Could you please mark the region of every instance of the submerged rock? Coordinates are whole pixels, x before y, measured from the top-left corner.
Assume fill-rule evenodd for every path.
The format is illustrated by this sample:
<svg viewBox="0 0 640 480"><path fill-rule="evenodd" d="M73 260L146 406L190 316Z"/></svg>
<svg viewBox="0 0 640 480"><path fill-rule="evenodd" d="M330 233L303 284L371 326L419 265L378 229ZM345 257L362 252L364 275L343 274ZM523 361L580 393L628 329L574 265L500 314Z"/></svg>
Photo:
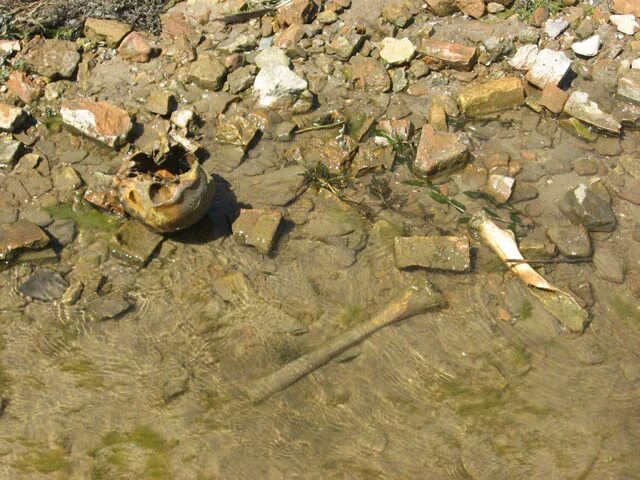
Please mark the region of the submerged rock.
<svg viewBox="0 0 640 480"><path fill-rule="evenodd" d="M58 273L50 269L42 268L36 271L29 279L17 288L21 293L30 297L30 298L42 301L51 301L59 299L65 292L70 284Z"/></svg>
<svg viewBox="0 0 640 480"><path fill-rule="evenodd" d="M131 309L134 304L123 292L118 290L101 296L87 303L86 307L91 316L100 321L115 319L119 317Z"/></svg>
<svg viewBox="0 0 640 480"><path fill-rule="evenodd" d="M591 255L592 247L588 231L581 225L570 224L561 226L552 226L547 229L547 234L551 240L557 247L560 254L566 257L587 257Z"/></svg>
<svg viewBox="0 0 640 480"><path fill-rule="evenodd" d="M470 245L467 237L442 236L430 237L415 236L413 237L396 237L394 241L394 252L396 264L399 269L410 267L421 267L439 270L461 272L470 270Z"/></svg>
<svg viewBox="0 0 640 480"><path fill-rule="evenodd" d="M15 252L24 249L39 249L45 247L49 242L49 238L45 232L37 225L29 221L24 220L20 220L14 223L0 226L0 260L6 260L12 258Z"/></svg>
<svg viewBox="0 0 640 480"><path fill-rule="evenodd" d="M263 254L268 254L272 247L278 229L282 219L282 214L278 211L274 210L254 209L241 209L239 217L233 224L232 230L235 238L240 244L254 247Z"/></svg>
<svg viewBox="0 0 640 480"><path fill-rule="evenodd" d="M463 135L458 133L436 131L432 125L425 125L423 128L413 166L414 169L421 174L430 176L447 172L451 172L463 167L469 159L469 153L468 146L463 141Z"/></svg>
<svg viewBox="0 0 640 480"><path fill-rule="evenodd" d="M129 221L123 223L121 227L115 232L111 239L110 244L112 252L117 256L142 266L146 265L153 254L164 239L164 237L151 231L137 221Z"/></svg>
<svg viewBox="0 0 640 480"><path fill-rule="evenodd" d="M119 147L125 143L133 125L128 113L124 110L103 101L97 102L86 99L77 99L75 100L65 100L61 107L60 113L64 123L83 134L111 147Z"/></svg>
<svg viewBox="0 0 640 480"><path fill-rule="evenodd" d="M585 184L581 184L577 187L567 192L564 198L564 202L559 205L561 209L573 223L581 224L590 231L596 231L609 232L614 230L617 223L616 218L610 204Z"/></svg>

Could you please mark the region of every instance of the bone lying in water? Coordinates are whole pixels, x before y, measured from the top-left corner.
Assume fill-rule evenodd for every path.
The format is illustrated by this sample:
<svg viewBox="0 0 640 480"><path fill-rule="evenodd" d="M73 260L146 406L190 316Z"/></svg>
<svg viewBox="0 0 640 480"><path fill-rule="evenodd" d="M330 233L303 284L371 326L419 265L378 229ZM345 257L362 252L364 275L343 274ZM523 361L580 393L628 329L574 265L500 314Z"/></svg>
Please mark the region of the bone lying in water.
<svg viewBox="0 0 640 480"><path fill-rule="evenodd" d="M255 402L261 401L293 384L298 380L322 366L349 348L359 343L377 331L396 322L409 317L443 305L444 301L441 295L431 286L429 282L423 279L412 284L407 291L394 301L386 305L380 312L370 319L348 330L321 347L294 360L275 372L254 382L247 392L249 398Z"/></svg>
<svg viewBox="0 0 640 480"><path fill-rule="evenodd" d="M482 212L473 217L470 224L478 233L482 241L488 246L505 262L512 272L518 276L529 288L530 293L536 297L552 315L573 331L581 332L588 318L588 313L580 307L572 296L551 284L526 262L516 263L508 260L516 260L520 261L524 259L511 232L501 229Z"/></svg>

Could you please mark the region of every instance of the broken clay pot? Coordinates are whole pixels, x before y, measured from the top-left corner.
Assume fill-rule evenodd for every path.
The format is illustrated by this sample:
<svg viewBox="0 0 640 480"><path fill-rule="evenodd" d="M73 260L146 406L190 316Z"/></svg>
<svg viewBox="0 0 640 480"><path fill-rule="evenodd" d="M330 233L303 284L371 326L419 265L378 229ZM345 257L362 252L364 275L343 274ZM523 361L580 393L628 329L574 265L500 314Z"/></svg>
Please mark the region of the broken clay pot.
<svg viewBox="0 0 640 480"><path fill-rule="evenodd" d="M166 155L156 159L143 152L135 153L126 159L114 178L114 185L121 203L127 213L142 222L151 229L158 232L169 233L184 229L194 224L206 213L214 197L215 183L201 167L195 156L179 146L173 146Z"/></svg>

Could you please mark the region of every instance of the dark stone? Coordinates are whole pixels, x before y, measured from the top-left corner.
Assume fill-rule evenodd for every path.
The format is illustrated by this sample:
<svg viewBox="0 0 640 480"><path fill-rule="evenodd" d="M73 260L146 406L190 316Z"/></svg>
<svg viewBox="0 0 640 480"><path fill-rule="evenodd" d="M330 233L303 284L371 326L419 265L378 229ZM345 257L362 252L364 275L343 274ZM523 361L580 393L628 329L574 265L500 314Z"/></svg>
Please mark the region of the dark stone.
<svg viewBox="0 0 640 480"><path fill-rule="evenodd" d="M51 301L56 300L62 296L69 286L69 283L58 273L49 269L42 268L38 270L25 282L17 288L23 294L28 296L33 299L44 301Z"/></svg>

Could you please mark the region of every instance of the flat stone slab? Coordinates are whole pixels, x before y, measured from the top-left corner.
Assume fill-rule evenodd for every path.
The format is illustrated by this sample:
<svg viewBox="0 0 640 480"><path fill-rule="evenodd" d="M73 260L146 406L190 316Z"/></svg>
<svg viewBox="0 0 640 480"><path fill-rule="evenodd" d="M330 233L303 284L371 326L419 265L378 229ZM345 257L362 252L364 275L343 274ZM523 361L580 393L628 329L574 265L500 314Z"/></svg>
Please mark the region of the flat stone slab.
<svg viewBox="0 0 640 480"><path fill-rule="evenodd" d="M584 122L606 131L617 134L621 131L621 125L613 116L602 111L596 102L590 101L588 93L580 91L573 91L564 105L564 112Z"/></svg>
<svg viewBox="0 0 640 480"><path fill-rule="evenodd" d="M46 268L40 268L26 281L17 288L21 293L33 299L49 302L59 299L69 287L69 283L57 272Z"/></svg>
<svg viewBox="0 0 640 480"><path fill-rule="evenodd" d="M419 236L413 237L395 237L394 242L394 250L396 265L399 269L410 267L420 267L439 270L461 272L470 271L470 245L467 237L442 236L429 237Z"/></svg>
<svg viewBox="0 0 640 480"><path fill-rule="evenodd" d="M45 77L54 78L70 78L74 73L81 59L76 42L53 39L46 40L41 37L34 37L25 46L20 58L23 58L29 64L31 71Z"/></svg>
<svg viewBox="0 0 640 480"><path fill-rule="evenodd" d="M461 91L458 97L458 102L463 113L468 116L472 117L485 115L517 107L523 104L525 99L522 81L516 77L508 77L480 83L473 84Z"/></svg>
<svg viewBox="0 0 640 480"><path fill-rule="evenodd" d="M241 209L239 218L233 224L232 228L234 236L240 244L254 247L263 254L268 254L272 248L276 234L282 219L282 214L278 211L274 210L256 209Z"/></svg>
<svg viewBox="0 0 640 480"><path fill-rule="evenodd" d="M225 66L216 56L209 54L202 54L197 60L190 64L187 73L187 80L194 83L202 88L217 91L222 87L227 71Z"/></svg>
<svg viewBox="0 0 640 480"><path fill-rule="evenodd" d="M103 101L96 102L88 99L77 99L63 101L60 112L63 122L74 129L85 135L111 147L119 147L125 143L133 125L128 112Z"/></svg>
<svg viewBox="0 0 640 480"><path fill-rule="evenodd" d="M604 199L594 192L591 188L584 184L580 184L576 188L569 191L565 194L564 201L560 203L560 209L573 223L582 224L587 230L592 231L610 232L614 230L617 224L616 218L610 204Z"/></svg>
<svg viewBox="0 0 640 480"><path fill-rule="evenodd" d="M26 249L37 249L45 247L49 242L49 238L45 232L37 225L31 222L24 220L20 220L14 223L0 226L0 260L10 259L16 250Z"/></svg>
<svg viewBox="0 0 640 480"><path fill-rule="evenodd" d="M94 41L103 41L109 46L114 47L118 45L122 40L131 30L131 26L125 23L116 20L93 18L87 18L84 27L84 33L87 38Z"/></svg>
<svg viewBox="0 0 640 480"><path fill-rule="evenodd" d="M548 49L544 49L539 52L533 65L525 77L527 81L541 89L550 83L557 86L565 76L571 67L571 61L564 52Z"/></svg>
<svg viewBox="0 0 640 480"><path fill-rule="evenodd" d="M163 236L153 232L137 221L127 221L113 234L110 243L113 254L127 260L135 264L143 266L147 264L149 260L158 247L164 240Z"/></svg>
<svg viewBox="0 0 640 480"><path fill-rule="evenodd" d="M134 303L120 291L115 291L99 297L87 303L86 307L89 313L97 320L101 321L115 319L128 311L133 307Z"/></svg>
<svg viewBox="0 0 640 480"><path fill-rule="evenodd" d="M423 39L419 48L419 52L426 56L441 62L445 65L455 69L468 70L472 68L476 60L477 52L476 48L459 43L442 41L430 39Z"/></svg>

